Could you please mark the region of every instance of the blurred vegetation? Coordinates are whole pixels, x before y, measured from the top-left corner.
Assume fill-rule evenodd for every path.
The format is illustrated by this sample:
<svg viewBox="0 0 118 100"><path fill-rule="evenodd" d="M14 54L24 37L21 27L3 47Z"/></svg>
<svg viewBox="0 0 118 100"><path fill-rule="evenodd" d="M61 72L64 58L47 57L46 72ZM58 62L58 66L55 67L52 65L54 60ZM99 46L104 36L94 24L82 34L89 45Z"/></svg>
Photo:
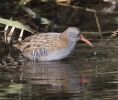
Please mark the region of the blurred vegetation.
<svg viewBox="0 0 118 100"><path fill-rule="evenodd" d="M118 24L117 17L117 0L1 0L0 3L0 17L10 19L11 17L15 20L23 22L25 24L30 26L33 30L38 31L61 31L65 29L66 27L73 26L80 27L81 30L86 31L97 31L98 29L97 27L95 18L93 10L98 12L97 16L99 17L101 28L103 30L109 30L109 26L112 30L116 29L115 25L117 25ZM112 5L112 2L116 2L114 9L109 10ZM109 24L114 24L114 29L111 25ZM114 17L111 17L111 15L114 15ZM107 27L106 25L107 23Z"/></svg>

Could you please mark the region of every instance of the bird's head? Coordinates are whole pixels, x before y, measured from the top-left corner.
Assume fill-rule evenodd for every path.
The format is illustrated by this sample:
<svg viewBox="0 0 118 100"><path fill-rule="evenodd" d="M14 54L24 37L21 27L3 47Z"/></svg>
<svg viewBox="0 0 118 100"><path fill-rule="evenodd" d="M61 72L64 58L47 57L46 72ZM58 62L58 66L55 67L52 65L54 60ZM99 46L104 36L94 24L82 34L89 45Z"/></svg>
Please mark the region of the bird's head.
<svg viewBox="0 0 118 100"><path fill-rule="evenodd" d="M79 40L86 42L88 45L93 46L91 42L83 36L78 28L74 27L70 27L68 28L63 32L66 33L70 41L74 41L77 42Z"/></svg>

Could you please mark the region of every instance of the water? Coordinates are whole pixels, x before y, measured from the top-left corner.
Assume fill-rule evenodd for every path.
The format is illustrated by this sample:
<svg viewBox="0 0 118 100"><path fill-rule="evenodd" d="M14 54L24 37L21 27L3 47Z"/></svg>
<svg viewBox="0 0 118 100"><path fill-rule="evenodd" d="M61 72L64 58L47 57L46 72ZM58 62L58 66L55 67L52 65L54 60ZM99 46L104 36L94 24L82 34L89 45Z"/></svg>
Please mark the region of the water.
<svg viewBox="0 0 118 100"><path fill-rule="evenodd" d="M105 39L94 43L95 48L92 48L83 43L79 43L73 55L69 59L60 61L50 62L33 62L25 61L17 65L12 64L5 67L1 66L0 75L0 100L117 100L118 98L118 51L118 39L114 38L109 41L109 42Z"/></svg>

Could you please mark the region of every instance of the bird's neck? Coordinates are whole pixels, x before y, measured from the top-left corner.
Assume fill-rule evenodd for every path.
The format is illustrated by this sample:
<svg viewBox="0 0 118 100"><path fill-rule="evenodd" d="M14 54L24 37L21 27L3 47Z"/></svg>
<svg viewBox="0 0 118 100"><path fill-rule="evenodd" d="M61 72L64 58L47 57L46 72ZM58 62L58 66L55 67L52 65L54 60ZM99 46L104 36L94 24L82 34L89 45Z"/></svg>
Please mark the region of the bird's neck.
<svg viewBox="0 0 118 100"><path fill-rule="evenodd" d="M66 43L67 48L73 49L75 47L76 43L76 41L73 41L70 37L69 39L68 34L63 34L62 37L63 43Z"/></svg>

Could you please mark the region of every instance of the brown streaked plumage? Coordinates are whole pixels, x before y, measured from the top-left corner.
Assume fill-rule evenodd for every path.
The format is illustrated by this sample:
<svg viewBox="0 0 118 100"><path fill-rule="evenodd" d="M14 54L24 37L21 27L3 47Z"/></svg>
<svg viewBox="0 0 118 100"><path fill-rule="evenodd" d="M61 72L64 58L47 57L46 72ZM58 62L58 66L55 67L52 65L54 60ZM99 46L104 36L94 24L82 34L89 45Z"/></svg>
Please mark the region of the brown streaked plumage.
<svg viewBox="0 0 118 100"><path fill-rule="evenodd" d="M33 35L28 37L21 42L21 43L13 45L17 48L20 49L25 57L29 59L34 60L47 61L58 60L62 59L66 57L71 53L75 46L76 42L80 39L83 40L80 38L84 35L80 35L80 31L76 28L74 27L70 27L62 33L58 33L52 32L39 34L37 35ZM92 46L92 45L89 41L84 38L88 44Z"/></svg>

